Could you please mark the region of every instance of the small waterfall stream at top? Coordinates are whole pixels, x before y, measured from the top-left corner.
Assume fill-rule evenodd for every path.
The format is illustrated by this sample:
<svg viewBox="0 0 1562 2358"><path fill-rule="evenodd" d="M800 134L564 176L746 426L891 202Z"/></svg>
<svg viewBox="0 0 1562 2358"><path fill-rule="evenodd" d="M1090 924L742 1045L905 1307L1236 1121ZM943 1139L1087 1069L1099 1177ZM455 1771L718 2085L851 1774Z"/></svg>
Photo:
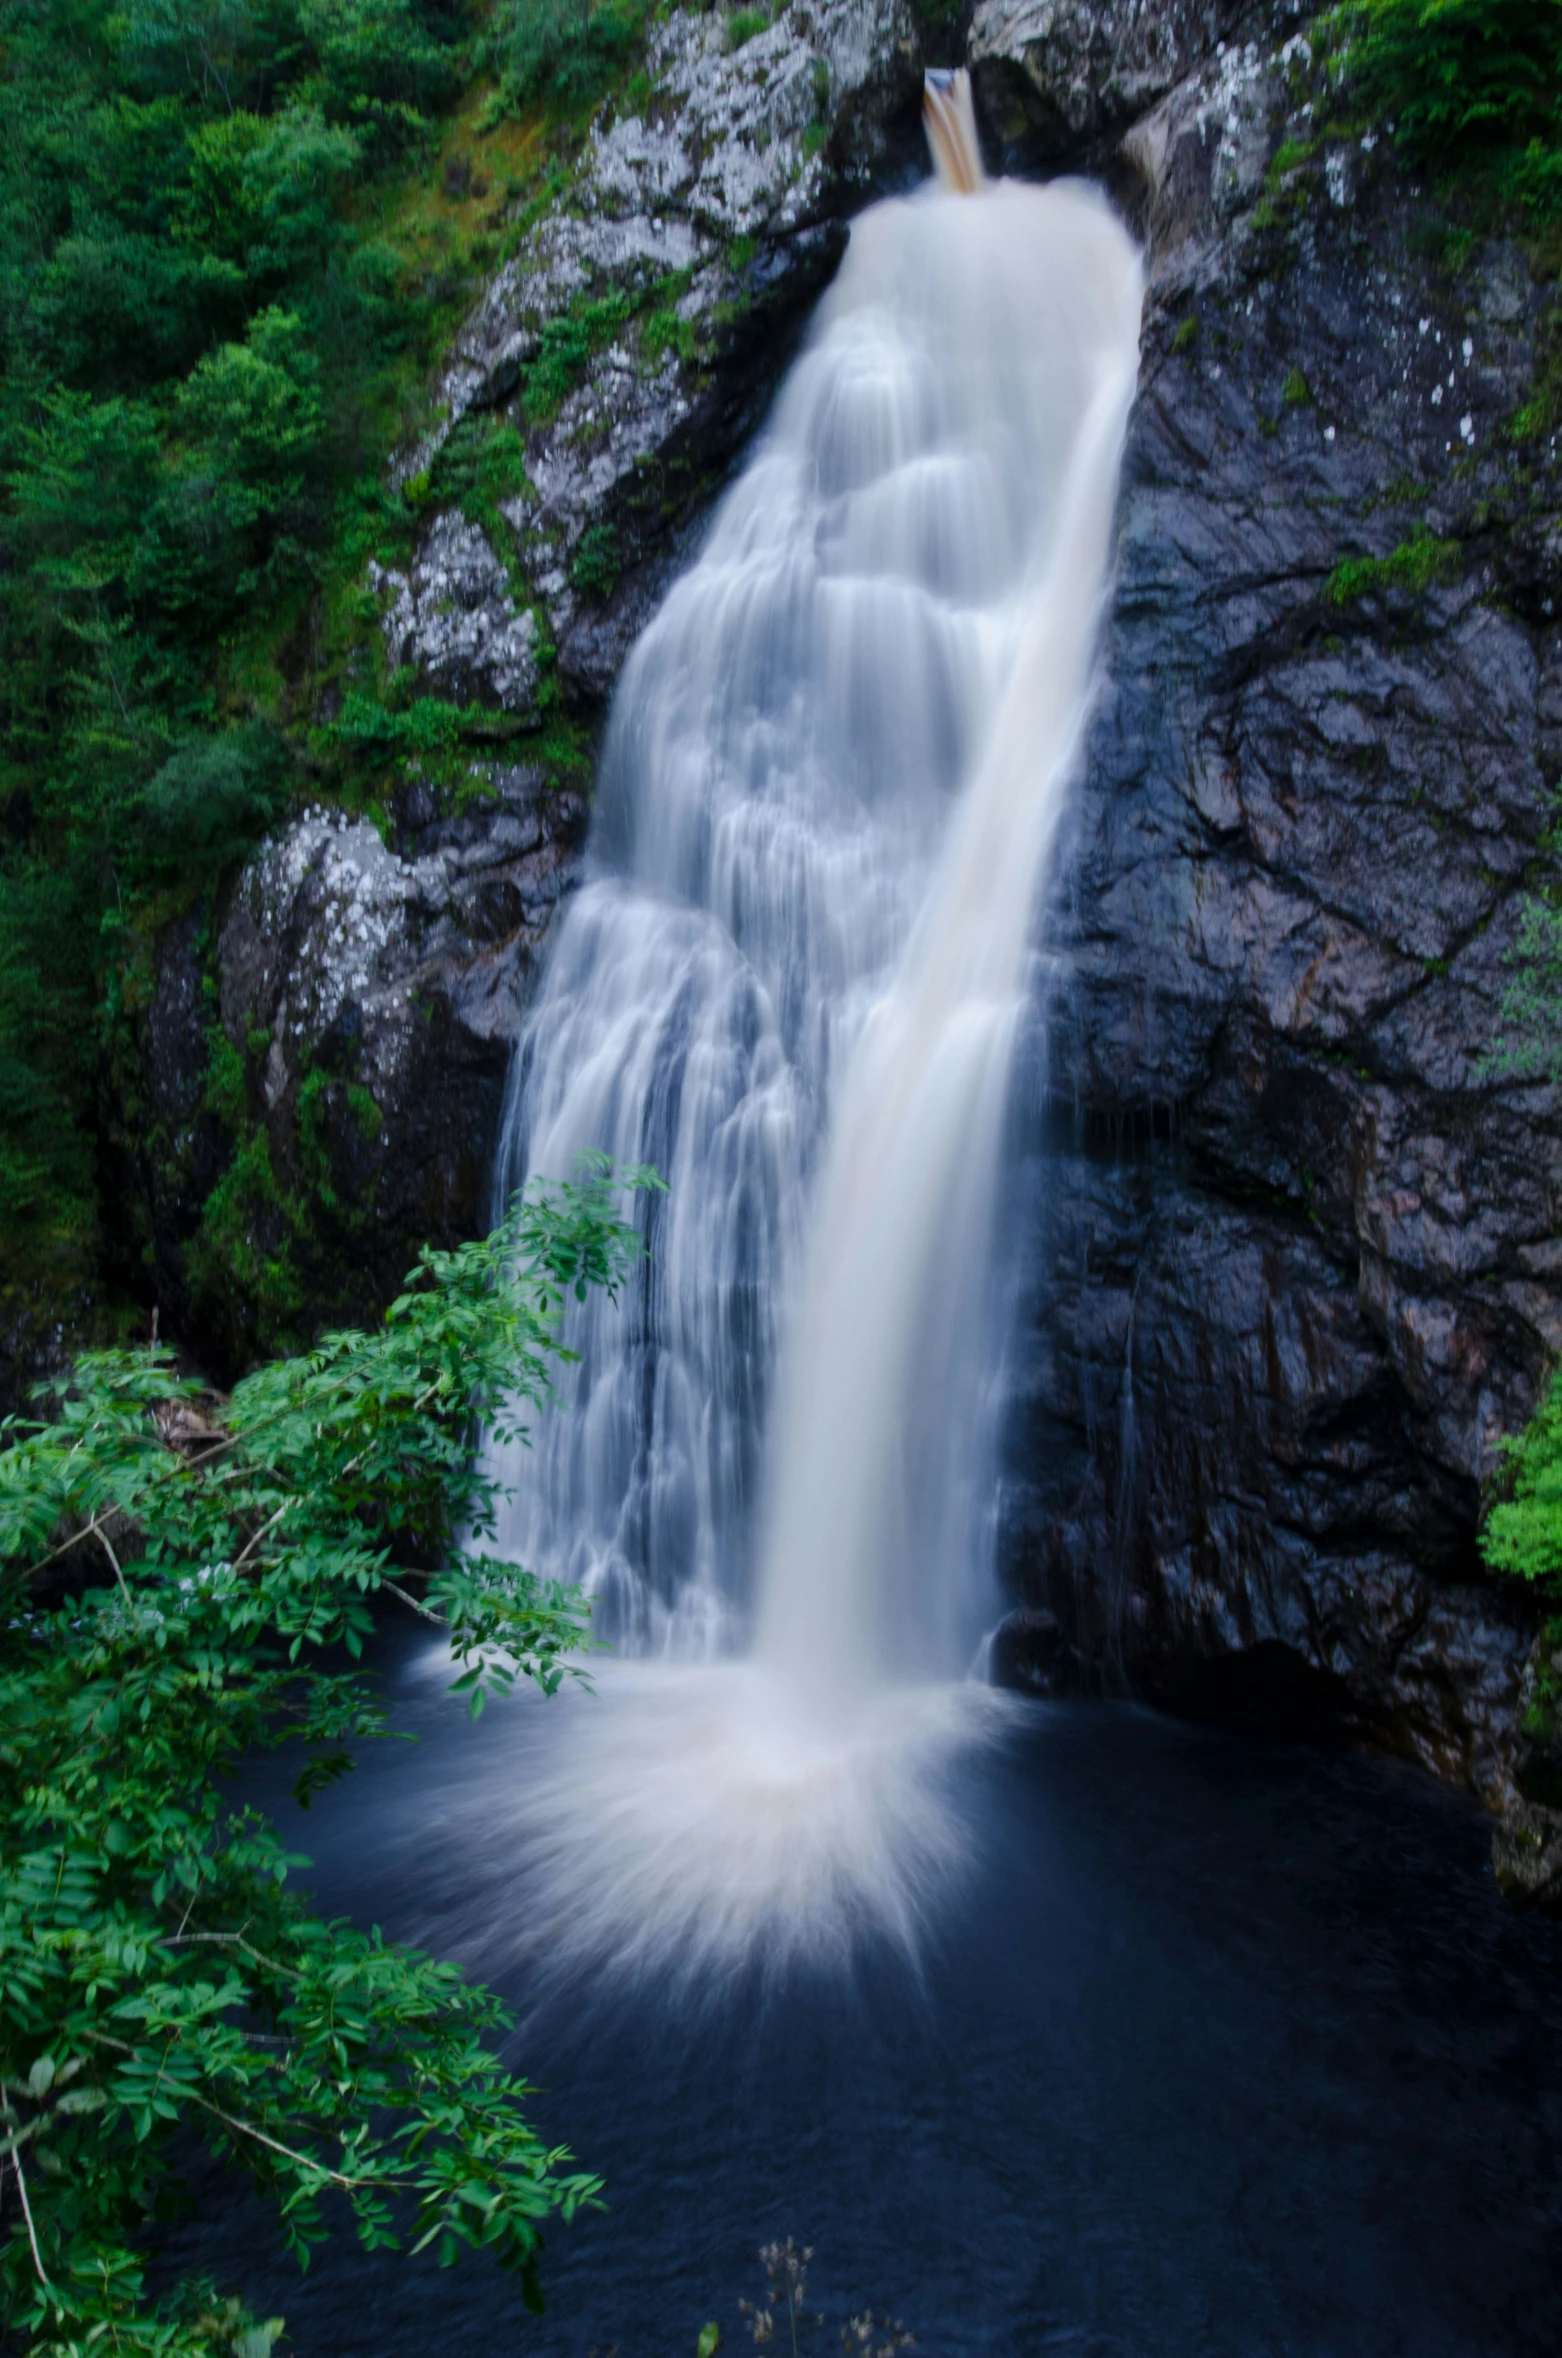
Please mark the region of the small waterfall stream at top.
<svg viewBox="0 0 1562 2358"><path fill-rule="evenodd" d="M582 1581L624 1662L575 1706L514 1808L541 1940L620 1961L709 1959L769 1928L771 1945L839 1948L865 1921L909 1940L927 1879L959 1852L935 1764L998 1706L959 1677L992 1610L983 1507L993 1385L986 1301L1005 1094L1033 912L1063 811L1107 576L1119 454L1136 376L1141 275L1133 244L1094 191L984 181L964 77L929 91L938 182L867 210L751 462L624 668L604 749L587 881L562 917L512 1080L498 1190L567 1171L584 1148L659 1167L670 1186L651 1206L644 1282L618 1308L592 1301L572 1317L573 1392L498 1473L514 1486L500 1545L539 1574Z"/></svg>

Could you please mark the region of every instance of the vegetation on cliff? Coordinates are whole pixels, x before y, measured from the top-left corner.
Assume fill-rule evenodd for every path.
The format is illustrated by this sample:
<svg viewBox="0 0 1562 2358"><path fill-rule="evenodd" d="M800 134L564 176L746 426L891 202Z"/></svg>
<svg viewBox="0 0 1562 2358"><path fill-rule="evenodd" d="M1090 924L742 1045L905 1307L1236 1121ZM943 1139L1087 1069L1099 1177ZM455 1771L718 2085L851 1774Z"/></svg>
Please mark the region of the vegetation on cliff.
<svg viewBox="0 0 1562 2358"><path fill-rule="evenodd" d="M615 1292L640 1249L614 1208L617 1188L650 1182L601 1169L525 1200L487 1242L424 1258L378 1332L330 1335L311 1356L274 1362L214 1402L154 1348L85 1358L45 1424L7 1427L0 1463L0 2326L42 2351L266 2352L280 2327L247 2322L235 2302L200 2296L154 2314L145 2291L144 2233L176 2200L197 2147L244 2170L276 2204L287 2240L302 2258L344 2204L366 2245L489 2251L535 2301L541 2224L595 2192L526 2122L526 2087L503 2071L487 2042L504 2021L496 2001L447 1966L347 1924L324 1922L287 1888L294 1859L275 1825L231 1801L224 1785L245 1754L286 1744L297 1753L299 1802L352 1767L348 1746L382 1732L383 1710L359 1662L378 1598L396 1594L444 1630L472 1708L524 1675L551 1694L585 1633L582 1599L481 1554L497 1492L472 1458L475 1425L516 1433L521 1404L547 1400L565 1302L597 1285ZM69 1601L45 1610L38 1581L75 1570ZM413 1596L400 1563L442 1563Z"/></svg>
<svg viewBox="0 0 1562 2358"><path fill-rule="evenodd" d="M1348 97L1387 129L1410 161L1435 173L1447 198L1477 224L1506 216L1526 227L1539 273L1554 278L1562 258L1555 235L1562 212L1562 11L1553 0L1346 0L1329 19L1340 45L1334 60ZM1534 1584L1553 1605L1562 1601L1562 1378L1549 1384L1529 1425L1507 1447L1497 1496L1481 1532L1481 1553L1492 1570ZM1527 902L1503 1009L1505 1035L1487 1061L1489 1071L1557 1084L1562 1078L1562 906L1542 892ZM1376 585L1367 575L1435 571L1440 545L1425 534L1382 566L1344 565L1330 583L1338 602ZM1554 363L1513 425L1516 440L1556 426L1561 389ZM1554 1707L1556 1682L1548 1673L1540 1680L1536 1698L1543 1712ZM1562 1636L1562 1620L1552 1618L1542 1634L1548 1655Z"/></svg>
<svg viewBox="0 0 1562 2358"><path fill-rule="evenodd" d="M418 727L407 682L384 679L375 621L358 588L368 556L396 560L410 543L421 486L385 489L387 453L415 421L427 373L479 282L514 242L607 77L630 69L644 14L635 0L505 0L483 18L459 0L4 0L0 18L0 1197L0 1275L53 1310L89 1267L101 1188L102 1101L157 926L220 877L296 794L373 804Z"/></svg>
<svg viewBox="0 0 1562 2358"><path fill-rule="evenodd" d="M1488 179L1506 198L1532 210L1552 212L1562 200L1562 13L1552 0L1345 0L1330 22L1342 45L1341 63L1354 98L1387 127L1403 152L1414 164Z"/></svg>

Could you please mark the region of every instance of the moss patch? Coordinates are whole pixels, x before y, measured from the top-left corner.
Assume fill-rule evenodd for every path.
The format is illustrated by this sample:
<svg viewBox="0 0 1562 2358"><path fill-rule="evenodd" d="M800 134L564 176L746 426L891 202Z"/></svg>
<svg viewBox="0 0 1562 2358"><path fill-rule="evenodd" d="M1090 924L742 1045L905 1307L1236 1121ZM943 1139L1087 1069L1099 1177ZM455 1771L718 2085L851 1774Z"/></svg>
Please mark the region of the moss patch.
<svg viewBox="0 0 1562 2358"><path fill-rule="evenodd" d="M1453 578L1462 568L1464 554L1458 543L1437 539L1424 528L1403 542L1386 558L1346 558L1332 570L1324 588L1328 603L1339 608L1392 590L1415 596L1424 595L1435 583Z"/></svg>

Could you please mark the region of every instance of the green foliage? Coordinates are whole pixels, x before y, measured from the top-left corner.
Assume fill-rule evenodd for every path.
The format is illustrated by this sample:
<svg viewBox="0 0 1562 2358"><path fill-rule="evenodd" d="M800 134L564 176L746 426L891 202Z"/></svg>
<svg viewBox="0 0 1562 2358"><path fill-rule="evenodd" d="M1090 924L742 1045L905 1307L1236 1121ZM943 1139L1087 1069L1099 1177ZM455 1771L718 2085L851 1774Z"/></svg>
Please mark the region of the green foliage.
<svg viewBox="0 0 1562 2358"><path fill-rule="evenodd" d="M585 1632L583 1600L483 1554L498 1495L471 1450L478 1421L514 1437L526 1405L548 1400L564 1304L595 1286L618 1289L640 1248L615 1209L619 1189L655 1181L594 1166L578 1184L531 1194L492 1238L451 1254L427 1252L378 1333L333 1333L306 1357L272 1362L215 1403L158 1349L94 1354L59 1388L46 1421L9 1427L0 1466L0 2163L18 2197L0 2213L0 2329L37 2353L109 2351L264 2358L279 2329L198 2288L168 2317L148 2314L140 2239L176 2191L193 2145L244 2168L273 2203L300 2259L325 2235L327 2198L346 2206L365 2245L489 2251L534 2300L542 2224L592 2198L597 2184L540 2141L489 2042L508 2025L495 1999L447 1966L368 1931L321 1920L287 1887L295 1859L273 1825L224 1797L234 1768L258 1747L298 1746L300 1805L351 1767L349 1746L382 1732L381 1705L358 1666L378 1597L392 1593L445 1630L471 1710L526 1677L552 1694ZM46 1609L36 1584L64 1567L94 1576L63 1608ZM394 1567L408 1555L444 1563L418 1598Z"/></svg>
<svg viewBox="0 0 1562 2358"><path fill-rule="evenodd" d="M1290 174L1307 164L1316 153L1319 144L1317 140L1286 139L1280 143L1269 165L1265 179L1273 192Z"/></svg>
<svg viewBox="0 0 1562 2358"><path fill-rule="evenodd" d="M538 354L524 373L520 403L528 423L535 426L550 422L576 385L593 355L607 345L638 308L633 297L620 289L606 295L576 302L567 313L546 322L541 331Z"/></svg>
<svg viewBox="0 0 1562 2358"><path fill-rule="evenodd" d="M134 930L167 893L190 893L250 844L286 801L291 771L252 687L258 646L284 638L318 595L359 472L383 450L401 378L417 365L434 316L374 224L382 199L427 154L433 112L455 94L463 71L458 0L0 0L0 843L0 1186L7 1262L37 1271L91 1228L96 1084Z"/></svg>
<svg viewBox="0 0 1562 2358"><path fill-rule="evenodd" d="M240 724L219 736L193 735L174 750L146 785L142 803L143 838L141 852L149 873L190 872L194 867L220 872L264 831L284 805L288 783L284 757L277 737L257 725Z"/></svg>
<svg viewBox="0 0 1562 2358"><path fill-rule="evenodd" d="M503 550L511 537L504 531L501 502L528 491L523 438L512 422L488 414L463 418L452 431L414 497L440 510L455 506L472 522L487 530L495 546Z"/></svg>
<svg viewBox="0 0 1562 2358"><path fill-rule="evenodd" d="M322 733L338 747L415 754L435 754L455 748L466 729L485 726L491 717L479 707L464 708L435 697L417 696L400 709L359 691L351 691L343 700L338 717Z"/></svg>
<svg viewBox="0 0 1562 2358"><path fill-rule="evenodd" d="M510 105L524 108L549 100L579 110L601 97L613 79L640 50L650 0L498 0L490 45Z"/></svg>
<svg viewBox="0 0 1562 2358"><path fill-rule="evenodd" d="M1562 90L1562 18L1554 0L1347 0L1331 20L1352 86L1374 114L1393 122L1395 139L1417 160L1438 163L1475 146L1517 148L1555 133Z"/></svg>
<svg viewBox="0 0 1562 2358"><path fill-rule="evenodd" d="M1489 181L1508 200L1537 216L1554 213L1562 196L1562 12L1553 0L1346 0L1327 22L1337 47L1336 60L1352 98L1378 120L1392 125L1394 138L1412 162L1441 171L1461 171Z"/></svg>
<svg viewBox="0 0 1562 2358"><path fill-rule="evenodd" d="M1514 973L1502 1001L1503 1032L1494 1048L1483 1061L1483 1070L1491 1077L1535 1078L1562 1085L1562 910L1549 899L1535 895L1524 903L1519 933L1507 960Z"/></svg>
<svg viewBox="0 0 1562 2358"><path fill-rule="evenodd" d="M680 317L675 303L662 303L643 318L640 330L640 350L643 364L649 371L658 368L670 351L686 366L697 359L699 348L699 332L697 322Z"/></svg>
<svg viewBox="0 0 1562 2358"><path fill-rule="evenodd" d="M605 601L616 585L621 568L621 557L617 535L610 523L594 523L583 531L570 567L570 582L581 595L595 602Z"/></svg>
<svg viewBox="0 0 1562 2358"><path fill-rule="evenodd" d="M1399 545L1385 559L1359 558L1344 559L1331 571L1325 586L1325 597L1333 606L1344 606L1394 589L1419 597L1437 581L1457 572L1462 557L1457 543L1439 540L1423 527Z"/></svg>
<svg viewBox="0 0 1562 2358"><path fill-rule="evenodd" d="M1554 1596L1562 1587L1562 1373L1552 1379L1525 1431L1504 1444L1505 1494L1491 1508L1481 1535L1481 1554L1493 1570L1532 1582Z"/></svg>
<svg viewBox="0 0 1562 2358"><path fill-rule="evenodd" d="M1289 372L1282 389L1282 404L1287 407L1306 406L1311 400L1311 392L1301 368L1293 366Z"/></svg>
<svg viewBox="0 0 1562 2358"><path fill-rule="evenodd" d="M727 16L725 30L726 45L729 51L736 51L770 27L769 11L761 7L735 9Z"/></svg>

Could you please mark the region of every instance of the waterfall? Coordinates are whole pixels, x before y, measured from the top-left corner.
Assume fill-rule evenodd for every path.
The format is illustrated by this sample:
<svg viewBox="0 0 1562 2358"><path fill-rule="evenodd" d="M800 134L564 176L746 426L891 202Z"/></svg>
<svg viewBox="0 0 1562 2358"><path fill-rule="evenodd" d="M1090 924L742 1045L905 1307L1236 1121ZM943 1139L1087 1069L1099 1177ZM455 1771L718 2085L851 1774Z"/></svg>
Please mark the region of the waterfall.
<svg viewBox="0 0 1562 2358"><path fill-rule="evenodd" d="M928 1867L951 1839L903 1756L912 1681L958 1674L990 1610L982 1506L991 1357L984 1317L1004 1100L1033 909L1064 805L1107 572L1118 458L1137 368L1140 263L1105 203L1088 188L985 181L963 76L929 94L930 132L944 181L867 210L750 464L624 668L604 749L587 881L562 918L513 1076L498 1183L505 1197L531 1171L561 1176L585 1147L661 1168L670 1190L648 1210L650 1253L633 1299L585 1304L572 1324L573 1394L501 1473L514 1487L503 1548L539 1573L582 1580L621 1655L752 1658L669 1686L624 1673L639 1709L574 1713L575 1755L530 1794L524 1828L576 1932L614 1876L637 1924L726 1922L750 1888L793 1919L871 1881L889 1848ZM595 1859L589 1889L569 1863L582 1779L593 1785ZM886 1922L910 1908L904 1875L874 1903ZM952 1725L947 1693L919 1727Z"/></svg>

